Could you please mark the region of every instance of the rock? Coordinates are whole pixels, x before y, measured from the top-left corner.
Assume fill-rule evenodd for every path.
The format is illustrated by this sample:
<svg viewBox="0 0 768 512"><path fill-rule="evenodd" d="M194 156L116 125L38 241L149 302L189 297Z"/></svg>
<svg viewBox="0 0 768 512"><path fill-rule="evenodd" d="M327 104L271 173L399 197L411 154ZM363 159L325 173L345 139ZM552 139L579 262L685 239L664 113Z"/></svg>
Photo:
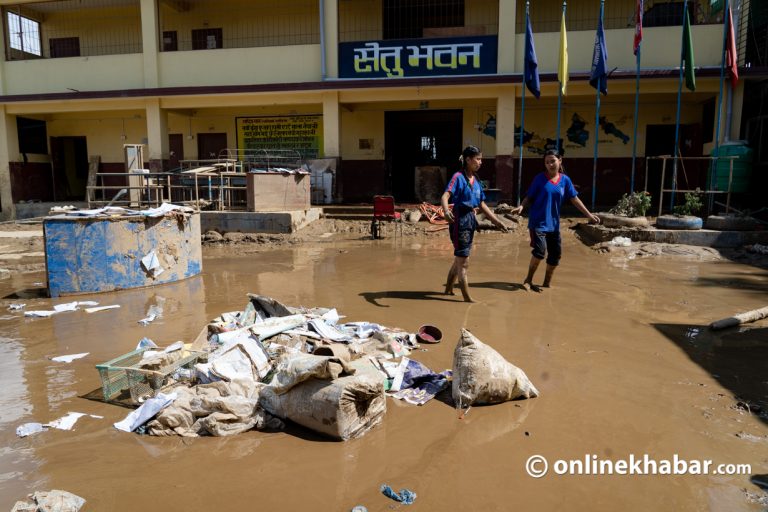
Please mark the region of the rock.
<svg viewBox="0 0 768 512"><path fill-rule="evenodd" d="M207 231L203 236L203 241L210 242L218 242L223 240L223 237L220 233L216 231Z"/></svg>
<svg viewBox="0 0 768 512"><path fill-rule="evenodd" d="M236 232L227 232L223 237L224 240L228 242L235 243L241 242L244 241L246 235L244 233Z"/></svg>
<svg viewBox="0 0 768 512"><path fill-rule="evenodd" d="M411 223L417 223L421 220L422 216L422 212L414 210L407 213L406 220Z"/></svg>

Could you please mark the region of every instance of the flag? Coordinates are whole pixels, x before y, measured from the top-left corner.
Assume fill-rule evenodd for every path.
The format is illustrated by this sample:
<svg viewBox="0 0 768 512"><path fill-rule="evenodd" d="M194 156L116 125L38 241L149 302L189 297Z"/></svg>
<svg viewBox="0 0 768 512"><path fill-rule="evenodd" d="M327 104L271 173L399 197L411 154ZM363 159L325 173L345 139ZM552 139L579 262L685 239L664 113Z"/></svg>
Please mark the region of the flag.
<svg viewBox="0 0 768 512"><path fill-rule="evenodd" d="M636 23L634 39L633 50L634 55L637 55L642 39L642 29L643 13L644 9L643 2L645 0L636 0Z"/></svg>
<svg viewBox="0 0 768 512"><path fill-rule="evenodd" d="M603 27L602 12L598 22L598 26L595 40L589 84L604 94L607 94L607 50L605 42L605 35Z"/></svg>
<svg viewBox="0 0 768 512"><path fill-rule="evenodd" d="M540 96L540 83L537 59L535 52L532 29L530 19L526 15L527 21L525 44L524 67L524 80L525 84L531 93L538 99Z"/></svg>
<svg viewBox="0 0 768 512"><path fill-rule="evenodd" d="M683 39L683 59L685 82L686 87L691 91L695 91L696 87L695 80L693 44L691 34L690 20L687 9L684 9L684 16Z"/></svg>
<svg viewBox="0 0 768 512"><path fill-rule="evenodd" d="M565 18L565 12L563 12L561 20L560 42L560 46L558 68L558 80L560 83L561 91L562 95L566 95L567 84L569 76L568 75L568 59L567 38Z"/></svg>
<svg viewBox="0 0 768 512"><path fill-rule="evenodd" d="M734 29L730 5L729 4L727 15L727 33L725 57L725 66L728 72L731 82L731 86L735 89L738 84L738 55L736 50Z"/></svg>

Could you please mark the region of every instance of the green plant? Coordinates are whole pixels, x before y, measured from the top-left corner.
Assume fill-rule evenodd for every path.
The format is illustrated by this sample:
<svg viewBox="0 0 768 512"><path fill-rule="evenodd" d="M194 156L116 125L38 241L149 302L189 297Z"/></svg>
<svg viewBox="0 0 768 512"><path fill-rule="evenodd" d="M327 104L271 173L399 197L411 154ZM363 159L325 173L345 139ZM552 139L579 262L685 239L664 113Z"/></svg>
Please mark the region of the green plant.
<svg viewBox="0 0 768 512"><path fill-rule="evenodd" d="M634 192L630 194L624 194L614 207L609 210L609 213L629 217L645 216L646 213L651 205L651 195L647 192Z"/></svg>
<svg viewBox="0 0 768 512"><path fill-rule="evenodd" d="M702 209L703 205L701 198L702 194L698 190L700 189L696 188L697 192L690 193L690 192L685 193L685 200L683 204L675 206L672 212L676 215L695 215Z"/></svg>

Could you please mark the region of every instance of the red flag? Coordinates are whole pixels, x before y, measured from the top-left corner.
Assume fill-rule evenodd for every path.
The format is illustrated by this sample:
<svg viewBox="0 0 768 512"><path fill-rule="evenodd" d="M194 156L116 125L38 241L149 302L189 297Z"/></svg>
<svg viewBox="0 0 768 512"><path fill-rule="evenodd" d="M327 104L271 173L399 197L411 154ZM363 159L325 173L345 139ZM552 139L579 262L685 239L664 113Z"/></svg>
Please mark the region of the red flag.
<svg viewBox="0 0 768 512"><path fill-rule="evenodd" d="M643 0L636 0L636 23L634 39L633 52L636 56L642 39L642 33L643 5Z"/></svg>
<svg viewBox="0 0 768 512"><path fill-rule="evenodd" d="M738 83L738 57L736 49L734 29L730 5L729 4L727 15L727 21L728 25L727 30L726 49L725 54L726 64L725 66L731 79L731 86L735 89Z"/></svg>

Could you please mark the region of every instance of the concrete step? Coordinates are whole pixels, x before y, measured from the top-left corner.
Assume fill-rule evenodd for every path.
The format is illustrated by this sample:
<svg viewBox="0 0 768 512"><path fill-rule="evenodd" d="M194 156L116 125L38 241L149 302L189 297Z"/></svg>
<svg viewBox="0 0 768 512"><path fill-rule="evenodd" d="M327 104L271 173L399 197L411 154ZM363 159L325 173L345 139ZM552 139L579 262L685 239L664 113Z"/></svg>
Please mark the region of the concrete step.
<svg viewBox="0 0 768 512"><path fill-rule="evenodd" d="M369 221L372 220L372 210L366 213L365 212L355 213L340 213L332 212L323 214L323 217L328 219L349 220L365 220Z"/></svg>

